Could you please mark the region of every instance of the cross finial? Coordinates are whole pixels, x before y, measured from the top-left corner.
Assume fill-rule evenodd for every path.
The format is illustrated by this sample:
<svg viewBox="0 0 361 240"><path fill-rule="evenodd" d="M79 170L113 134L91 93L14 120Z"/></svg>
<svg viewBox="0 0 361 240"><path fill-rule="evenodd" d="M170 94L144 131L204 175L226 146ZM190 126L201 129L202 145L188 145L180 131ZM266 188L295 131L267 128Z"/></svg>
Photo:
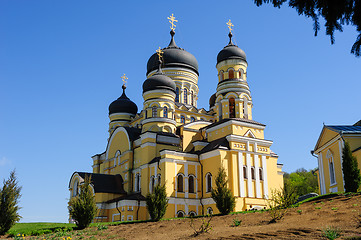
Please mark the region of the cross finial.
<svg viewBox="0 0 361 240"><path fill-rule="evenodd" d="M228 25L229 31L231 33L233 29L231 28L235 25L232 24L230 18L229 20L226 24Z"/></svg>
<svg viewBox="0 0 361 240"><path fill-rule="evenodd" d="M127 78L128 79L124 73L123 77L122 75L121 78L123 82L123 86L125 86L127 82Z"/></svg>
<svg viewBox="0 0 361 240"><path fill-rule="evenodd" d="M170 29L171 28L174 32L176 25L174 23L174 22L178 22L178 19L177 21L173 15L173 12L172 15L166 19L169 19L169 23L171 23Z"/></svg>
<svg viewBox="0 0 361 240"><path fill-rule="evenodd" d="M159 61L162 61L164 51L161 51L163 50L159 47L156 51L158 56Z"/></svg>

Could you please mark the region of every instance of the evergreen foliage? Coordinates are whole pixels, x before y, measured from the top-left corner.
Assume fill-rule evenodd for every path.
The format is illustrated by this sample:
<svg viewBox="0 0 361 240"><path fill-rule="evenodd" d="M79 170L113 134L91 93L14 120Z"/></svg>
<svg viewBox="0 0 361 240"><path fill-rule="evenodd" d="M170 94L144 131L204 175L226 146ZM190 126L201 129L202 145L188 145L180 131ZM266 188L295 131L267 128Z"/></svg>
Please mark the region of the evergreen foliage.
<svg viewBox="0 0 361 240"><path fill-rule="evenodd" d="M345 192L357 192L358 189L360 185L361 181L360 171L358 167L358 163L356 157L353 156L349 145L346 141L343 149L342 152L342 158L343 162L342 163L342 169L344 177L344 184Z"/></svg>
<svg viewBox="0 0 361 240"><path fill-rule="evenodd" d="M165 185L163 185L157 184L154 189L153 193L149 193L146 197L146 206L149 213L152 221L158 221L165 215L168 204L168 202Z"/></svg>
<svg viewBox="0 0 361 240"><path fill-rule="evenodd" d="M3 186L0 190L0 235L4 235L15 223L19 221L21 217L18 213L19 208L18 203L21 196L20 192L21 188L18 183L14 169L10 174L9 178L3 181Z"/></svg>
<svg viewBox="0 0 361 240"><path fill-rule="evenodd" d="M95 198L92 190L90 185L91 183L91 177L86 175L83 183L79 186L80 192L78 195L72 198L69 203L69 213L79 229L83 229L89 226L93 220L97 212L97 208Z"/></svg>
<svg viewBox="0 0 361 240"><path fill-rule="evenodd" d="M258 7L264 3L272 3L274 7L280 7L283 3L288 2L289 7L295 8L299 15L304 15L311 18L314 22L313 27L316 37L320 29L319 16L325 19L326 35L330 35L331 44L334 44L334 34L335 30L342 32L343 30L343 25L351 25L355 26L358 33L356 40L351 49L351 53L356 55L357 57L361 56L361 0L340 0L336 1L326 0L253 0Z"/></svg>
<svg viewBox="0 0 361 240"><path fill-rule="evenodd" d="M213 199L216 203L216 205L221 214L225 215L230 213L234 209L235 205L235 198L232 193L230 189L227 186L227 182L228 182L226 173L225 169L222 167L218 170L217 176L215 181L216 185L216 188L212 189L211 195Z"/></svg>
<svg viewBox="0 0 361 240"><path fill-rule="evenodd" d="M317 177L314 173L314 170L307 171L306 169L302 168L296 170L296 171L289 174L287 173L284 174L284 182L285 188L293 187L295 191L297 196L301 196L310 193L314 192L317 193L318 191L318 182Z"/></svg>

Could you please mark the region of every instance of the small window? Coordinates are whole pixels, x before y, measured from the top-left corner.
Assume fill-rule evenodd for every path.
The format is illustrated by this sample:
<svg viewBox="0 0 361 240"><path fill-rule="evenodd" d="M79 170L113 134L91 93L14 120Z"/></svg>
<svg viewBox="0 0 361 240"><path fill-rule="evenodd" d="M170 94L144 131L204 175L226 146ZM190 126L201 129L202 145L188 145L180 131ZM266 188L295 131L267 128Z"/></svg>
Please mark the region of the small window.
<svg viewBox="0 0 361 240"><path fill-rule="evenodd" d="M154 106L152 108L152 117L157 117L157 108L158 107Z"/></svg>
<svg viewBox="0 0 361 240"><path fill-rule="evenodd" d="M157 179L157 184L160 185L161 183L161 176L162 175L158 174Z"/></svg>
<svg viewBox="0 0 361 240"><path fill-rule="evenodd" d="M177 217L180 218L181 218L185 217L185 213L182 211L178 211L177 213Z"/></svg>
<svg viewBox="0 0 361 240"><path fill-rule="evenodd" d="M191 93L191 105L194 105L194 94L192 90Z"/></svg>
<svg viewBox="0 0 361 240"><path fill-rule="evenodd" d="M213 209L210 207L208 207L207 210L207 215L212 215L213 213Z"/></svg>
<svg viewBox="0 0 361 240"><path fill-rule="evenodd" d="M164 118L168 118L168 108L165 106L163 109L163 116Z"/></svg>
<svg viewBox="0 0 361 240"><path fill-rule="evenodd" d="M183 176L179 174L177 177L177 192L183 192Z"/></svg>
<svg viewBox="0 0 361 240"><path fill-rule="evenodd" d="M181 123L185 124L185 118L182 114L181 119Z"/></svg>
<svg viewBox="0 0 361 240"><path fill-rule="evenodd" d="M140 191L140 174L136 174L135 179L135 191L138 192Z"/></svg>
<svg viewBox="0 0 361 240"><path fill-rule="evenodd" d="M179 102L179 89L177 86L176 90L176 94L175 101L178 102Z"/></svg>
<svg viewBox="0 0 361 240"><path fill-rule="evenodd" d="M255 168L253 167L251 167L251 176L252 180L255 180Z"/></svg>
<svg viewBox="0 0 361 240"><path fill-rule="evenodd" d="M234 72L231 68L228 72L229 74L229 79L234 79Z"/></svg>
<svg viewBox="0 0 361 240"><path fill-rule="evenodd" d="M73 189L72 197L73 195L73 197L77 196L78 192L78 180L77 178L74 182Z"/></svg>
<svg viewBox="0 0 361 240"><path fill-rule="evenodd" d="M229 106L230 118L235 118L235 100L234 98L230 98L229 101Z"/></svg>
<svg viewBox="0 0 361 240"><path fill-rule="evenodd" d="M191 117L191 122L195 122L195 118L193 117Z"/></svg>
<svg viewBox="0 0 361 240"><path fill-rule="evenodd" d="M262 182L263 179L263 169L261 168L259 168L259 177Z"/></svg>
<svg viewBox="0 0 361 240"><path fill-rule="evenodd" d="M191 217L191 218L196 216L197 215L196 212L192 211L190 213L189 211L189 215L188 213L189 217Z"/></svg>
<svg viewBox="0 0 361 240"><path fill-rule="evenodd" d="M188 93L186 88L184 88L183 93L184 99L184 103L187 104L188 104Z"/></svg>
<svg viewBox="0 0 361 240"><path fill-rule="evenodd" d="M199 120L204 121L206 120L202 118Z"/></svg>
<svg viewBox="0 0 361 240"><path fill-rule="evenodd" d="M248 177L247 170L247 166L243 166L243 175L246 180Z"/></svg>
<svg viewBox="0 0 361 240"><path fill-rule="evenodd" d="M188 183L189 186L188 187L189 193L195 193L194 188L194 177L193 176L189 176Z"/></svg>
<svg viewBox="0 0 361 240"><path fill-rule="evenodd" d="M211 192L212 190L212 175L209 173L207 173L206 176L206 189L207 191L205 192Z"/></svg>

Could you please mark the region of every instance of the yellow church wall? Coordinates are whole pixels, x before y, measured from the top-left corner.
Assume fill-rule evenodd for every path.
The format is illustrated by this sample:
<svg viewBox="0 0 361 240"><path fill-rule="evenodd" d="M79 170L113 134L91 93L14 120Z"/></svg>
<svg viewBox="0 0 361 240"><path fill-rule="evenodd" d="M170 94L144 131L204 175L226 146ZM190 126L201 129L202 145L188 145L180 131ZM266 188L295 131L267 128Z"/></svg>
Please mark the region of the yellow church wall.
<svg viewBox="0 0 361 240"><path fill-rule="evenodd" d="M267 157L267 173L268 189L270 190L274 189L278 189L281 187L283 187L283 175L277 165L277 158L271 157ZM269 191L269 195L271 192L272 191Z"/></svg>
<svg viewBox="0 0 361 240"><path fill-rule="evenodd" d="M344 140L349 143L351 151L352 151L360 147L361 145L361 137L359 136L354 136L350 135L352 136L344 136Z"/></svg>
<svg viewBox="0 0 361 240"><path fill-rule="evenodd" d="M325 127L321 137L320 142L317 144L319 149L321 147L324 145L328 142L332 140L334 138L338 136L338 133L335 132L329 129L326 128Z"/></svg>
<svg viewBox="0 0 361 240"><path fill-rule="evenodd" d="M337 186L337 191L344 191L343 183L342 168L341 164L340 147L340 140L338 140L333 143L326 148L325 148L319 153L322 157L322 164L324 177L324 181L327 194L328 193L332 191L331 188L336 188ZM329 168L329 164L326 155L329 150L332 154L333 159L335 176L336 180L336 184L331 184L330 172Z"/></svg>

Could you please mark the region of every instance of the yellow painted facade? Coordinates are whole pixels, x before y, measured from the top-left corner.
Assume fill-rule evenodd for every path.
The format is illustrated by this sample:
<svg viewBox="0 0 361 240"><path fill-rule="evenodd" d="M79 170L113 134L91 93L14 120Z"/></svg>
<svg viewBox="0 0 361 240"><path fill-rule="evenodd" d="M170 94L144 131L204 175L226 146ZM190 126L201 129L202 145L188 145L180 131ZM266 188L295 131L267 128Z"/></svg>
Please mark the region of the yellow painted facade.
<svg viewBox="0 0 361 240"><path fill-rule="evenodd" d="M277 189L283 186L282 164L277 163L278 157L270 148L273 142L264 138L265 125L253 120L252 110L253 104L247 80L247 63L244 51L234 45L230 36L230 43L217 55L218 85L215 93L211 96L209 110L197 107L198 91L198 64L193 55L176 46L172 29L172 39L168 47L164 48L163 62L159 62L161 67L152 66L157 63L154 54L149 60L147 66L147 79L143 84L143 97L144 101L142 109L138 112L136 106L126 97L124 86L122 96L109 106L109 138L105 152L93 156L93 173L75 172L70 180L69 187L71 198L77 194L78 185L83 181L86 174L92 175L93 187L99 211L95 221L115 221L144 220L149 218L146 208L144 197L151 192L156 184L165 184L169 202L165 218L205 214L210 212L219 213L211 196L211 190L215 185L215 178L220 167L224 167L228 176L228 185L236 199L236 211L258 208L265 208L267 199L272 189Z"/></svg>
<svg viewBox="0 0 361 240"><path fill-rule="evenodd" d="M317 157L318 165L318 169L317 173L318 177L319 190L320 194L324 194L334 192L344 191L344 184L342 168L342 151L345 141L347 141L353 154L357 158L359 169L361 165L361 120L359 122L353 125L324 125L318 140L312 154Z"/></svg>

